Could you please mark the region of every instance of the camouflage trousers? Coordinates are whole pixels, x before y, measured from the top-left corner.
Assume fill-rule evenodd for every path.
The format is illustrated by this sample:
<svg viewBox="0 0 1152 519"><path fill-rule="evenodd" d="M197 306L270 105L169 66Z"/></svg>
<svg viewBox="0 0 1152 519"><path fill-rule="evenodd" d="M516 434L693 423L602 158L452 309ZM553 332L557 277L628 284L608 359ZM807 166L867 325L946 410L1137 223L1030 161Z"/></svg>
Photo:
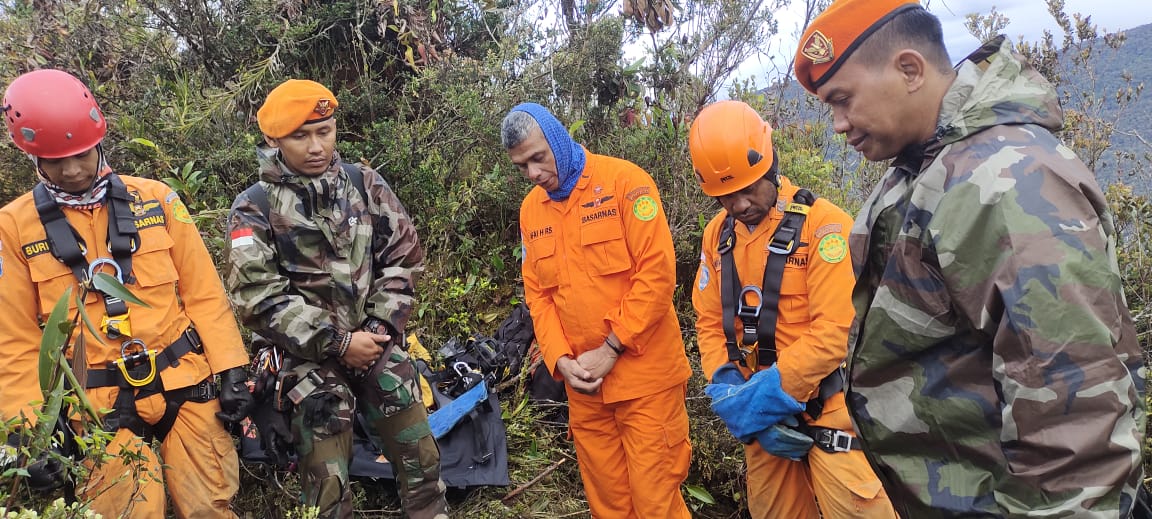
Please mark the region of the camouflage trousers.
<svg viewBox="0 0 1152 519"><path fill-rule="evenodd" d="M422 400L414 366L405 351L394 347L388 358L379 360L365 376L354 375L332 358L322 364L305 362L290 369L305 387L315 386L294 408L291 425L298 455L304 505L317 507L323 519L353 519L353 496L349 483L349 464L352 457L353 422L358 399L361 412L367 420L382 452L392 465L406 517L417 519L447 519L445 487L440 478L440 453L428 424L428 412Z"/></svg>

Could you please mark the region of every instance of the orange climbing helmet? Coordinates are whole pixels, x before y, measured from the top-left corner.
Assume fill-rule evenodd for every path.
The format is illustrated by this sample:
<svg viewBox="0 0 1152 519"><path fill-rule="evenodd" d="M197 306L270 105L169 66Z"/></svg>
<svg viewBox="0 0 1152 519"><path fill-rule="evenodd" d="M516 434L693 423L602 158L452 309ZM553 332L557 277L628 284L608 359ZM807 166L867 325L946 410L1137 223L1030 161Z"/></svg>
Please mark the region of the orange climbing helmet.
<svg viewBox="0 0 1152 519"><path fill-rule="evenodd" d="M62 158L78 154L94 147L102 141L107 131L106 121L90 90L77 78L67 72L51 69L42 69L26 73L13 80L6 89L0 107L11 138L17 147L28 154L42 158Z"/></svg>
<svg viewBox="0 0 1152 519"><path fill-rule="evenodd" d="M714 197L724 196L745 188L764 176L772 168L775 158L771 139L772 129L750 105L739 101L727 100L711 104L702 109L691 125L689 136L689 149L697 180L705 194ZM773 176L772 183L778 183L777 179Z"/></svg>

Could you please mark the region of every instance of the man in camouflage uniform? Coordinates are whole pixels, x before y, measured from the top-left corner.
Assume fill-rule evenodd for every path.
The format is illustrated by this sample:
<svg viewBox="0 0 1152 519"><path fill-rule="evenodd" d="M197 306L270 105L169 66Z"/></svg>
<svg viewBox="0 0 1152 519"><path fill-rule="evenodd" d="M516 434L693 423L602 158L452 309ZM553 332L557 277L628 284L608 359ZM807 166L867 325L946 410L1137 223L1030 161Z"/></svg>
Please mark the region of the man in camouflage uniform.
<svg viewBox="0 0 1152 519"><path fill-rule="evenodd" d="M446 518L445 488L439 477L439 451L432 435L413 366L402 344L402 334L412 309L416 273L421 269L423 256L414 227L401 203L381 176L369 168L344 165L335 150L337 99L326 87L312 81L289 80L272 90L257 115L267 146L258 147L261 182L235 199L229 219L230 238L225 279L243 324L287 353L281 376L280 399L292 401L291 436L300 461L304 505L318 507L323 518L352 518L353 504L348 468L352 455L352 429L356 402L383 443L381 449L394 467L406 515L415 518ZM286 434L283 428L263 427L260 434Z"/></svg>
<svg viewBox="0 0 1152 519"><path fill-rule="evenodd" d="M1141 449L1145 426L1143 361L1116 267L1115 232L1106 201L1091 171L1051 134L1061 126L1062 115L1054 88L1015 54L1004 37L990 41L953 69L943 43L940 22L913 0L840 0L814 21L803 35L795 66L798 81L833 109L834 129L869 160L895 159L857 217L849 242L858 283L853 294L857 315L849 340L849 406L867 454L902 517L1128 517L1142 476Z"/></svg>

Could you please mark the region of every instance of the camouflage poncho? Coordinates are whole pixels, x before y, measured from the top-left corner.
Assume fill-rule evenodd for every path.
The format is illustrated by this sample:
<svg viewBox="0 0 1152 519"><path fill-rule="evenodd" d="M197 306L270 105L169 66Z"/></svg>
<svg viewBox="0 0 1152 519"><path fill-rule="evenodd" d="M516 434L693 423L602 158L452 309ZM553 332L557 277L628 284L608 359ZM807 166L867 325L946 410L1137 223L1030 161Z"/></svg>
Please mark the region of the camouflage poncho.
<svg viewBox="0 0 1152 519"><path fill-rule="evenodd" d="M396 196L380 175L367 168L362 169L366 190L373 208L371 213L354 185L342 170L339 156L324 174L314 177L295 175L279 160L275 150L259 149L261 185L265 186L271 210L270 219L243 193L234 201L229 219L230 239L227 255L225 282L243 324L299 358L320 362L339 348L333 339L341 332L359 329L370 317L387 324L392 333L402 333L412 309L415 276L422 266L423 255L413 224Z"/></svg>
<svg viewBox="0 0 1152 519"><path fill-rule="evenodd" d="M1123 295L1115 257L1115 230L1104 197L1091 171L1050 133L1061 125L1062 115L1052 86L1010 52L1011 44L1000 38L981 48L958 67L958 76L944 98L935 140L899 156L874 190L855 223L850 244L858 280L853 296L858 318L851 333L849 406L868 455L899 513L906 518L959 517L1126 517L1142 473L1140 451L1145 428L1143 360Z"/></svg>

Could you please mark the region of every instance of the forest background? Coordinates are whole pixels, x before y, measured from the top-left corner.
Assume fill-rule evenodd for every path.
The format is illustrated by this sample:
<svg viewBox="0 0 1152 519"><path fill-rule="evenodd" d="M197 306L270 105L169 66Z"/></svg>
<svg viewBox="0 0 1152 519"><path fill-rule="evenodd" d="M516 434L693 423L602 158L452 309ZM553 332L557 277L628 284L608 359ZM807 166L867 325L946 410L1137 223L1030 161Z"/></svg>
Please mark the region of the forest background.
<svg viewBox="0 0 1152 519"><path fill-rule="evenodd" d="M774 13L797 2L810 20L829 0L625 0L624 6L601 0L1 0L0 5L0 84L34 68L57 67L79 75L92 89L111 122L105 145L118 172L164 180L187 201L217 261L223 246L224 219L233 197L255 180L256 111L268 90L288 77L313 79L328 85L340 99L338 148L345 161L366 163L382 173L411 212L427 252L426 268L418 287L419 302L409 330L431 349L451 338L491 333L520 299L518 205L531 186L509 162L499 140L498 124L509 108L524 100L546 104L590 151L627 158L650 172L661 190L676 245L678 287L675 300L691 358L698 368L688 287L692 286L703 226L720 207L697 189L684 137L699 108L722 97L748 101L773 124L784 175L854 214L884 167L864 161L829 129L829 114L785 76L763 88L750 81L727 82L739 63L780 37ZM1087 18L1064 11L1063 0L1047 0L1048 11L1061 29L1036 41L1018 41L1017 48L1062 91L1066 123L1060 135L1101 178L1122 233L1120 262L1128 299L1146 353L1152 336L1152 170L1152 109L1141 91L1152 67L1152 25L1114 34L1098 30ZM464 517L586 517L587 509L564 426L544 418L551 410L528 406L522 382L502 392L513 487L453 492L454 513ZM741 517L744 500L741 449L708 409L699 372L689 384L694 462L683 492L698 517ZM298 488L293 478L245 466L237 509L247 517L308 517L294 506ZM0 148L0 206L29 190L35 181L30 161L6 140ZM397 517L395 493L383 482L357 481L359 517ZM968 31L982 41L1002 30L1009 20L994 11L969 17ZM0 476L0 506L38 504ZM509 490L549 471L547 475L512 499L501 500ZM625 61L627 47L644 49L639 60Z"/></svg>

